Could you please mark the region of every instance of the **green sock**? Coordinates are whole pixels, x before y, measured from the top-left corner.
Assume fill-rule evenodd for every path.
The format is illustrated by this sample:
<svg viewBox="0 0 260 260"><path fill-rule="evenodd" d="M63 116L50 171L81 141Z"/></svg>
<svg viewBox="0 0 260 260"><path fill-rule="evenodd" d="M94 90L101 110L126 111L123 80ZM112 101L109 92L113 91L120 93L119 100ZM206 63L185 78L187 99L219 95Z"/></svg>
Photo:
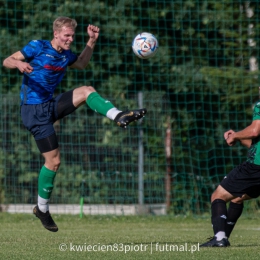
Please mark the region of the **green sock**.
<svg viewBox="0 0 260 260"><path fill-rule="evenodd" d="M54 180L57 173L51 170L50 170L44 166L41 169L38 180L38 193L41 198L45 199L49 199L51 195L53 187Z"/></svg>
<svg viewBox="0 0 260 260"><path fill-rule="evenodd" d="M109 101L104 99L96 92L92 92L88 97L86 101L87 105L93 110L99 113L104 116L106 116L107 112L112 108L114 108L114 105Z"/></svg>

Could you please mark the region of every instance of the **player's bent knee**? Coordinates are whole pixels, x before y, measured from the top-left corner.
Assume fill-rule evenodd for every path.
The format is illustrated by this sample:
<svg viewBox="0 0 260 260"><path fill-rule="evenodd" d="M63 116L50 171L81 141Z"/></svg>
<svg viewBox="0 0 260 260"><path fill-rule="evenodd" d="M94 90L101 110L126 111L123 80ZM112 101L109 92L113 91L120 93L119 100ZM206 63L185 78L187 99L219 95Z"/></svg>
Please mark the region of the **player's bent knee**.
<svg viewBox="0 0 260 260"><path fill-rule="evenodd" d="M61 163L60 158L61 157L56 157L55 159L54 157L52 164L53 162L54 167L59 167Z"/></svg>
<svg viewBox="0 0 260 260"><path fill-rule="evenodd" d="M77 107L81 105L86 101L88 97L91 93L96 92L96 90L91 86L82 86L73 90L73 104L76 108Z"/></svg>
<svg viewBox="0 0 260 260"><path fill-rule="evenodd" d="M91 86L84 86L82 87L83 89L84 95L87 100L87 97L92 93L97 91Z"/></svg>
<svg viewBox="0 0 260 260"><path fill-rule="evenodd" d="M45 162L46 167L51 170L55 172L57 172L58 168L59 170L60 164L60 160L55 159L53 160L49 160Z"/></svg>
<svg viewBox="0 0 260 260"><path fill-rule="evenodd" d="M227 202L231 200L235 197L226 190L221 186L219 185L215 191L213 193L211 197L211 202L212 202L217 199L219 199L223 200Z"/></svg>
<svg viewBox="0 0 260 260"><path fill-rule="evenodd" d="M49 156L45 156L45 166L49 169L56 172L59 169L61 162L59 154L53 154Z"/></svg>

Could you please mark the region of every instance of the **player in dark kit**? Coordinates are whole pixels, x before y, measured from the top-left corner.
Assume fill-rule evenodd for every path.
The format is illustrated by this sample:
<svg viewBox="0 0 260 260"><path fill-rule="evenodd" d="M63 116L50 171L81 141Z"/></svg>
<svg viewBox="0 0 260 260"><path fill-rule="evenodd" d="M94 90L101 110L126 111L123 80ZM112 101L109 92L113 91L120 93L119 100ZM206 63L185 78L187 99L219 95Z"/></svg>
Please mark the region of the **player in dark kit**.
<svg viewBox="0 0 260 260"><path fill-rule="evenodd" d="M243 201L259 197L260 193L260 100L254 107L252 123L247 127L241 131L236 132L232 130L230 130L224 133L224 137L228 145L232 146L238 141L243 145L249 148L248 153L247 160L243 163L235 168L222 180L220 184L214 192L211 197L212 227L213 225L214 236L211 240L199 246L202 247L226 247L230 245L228 239L238 219L241 215L243 210ZM226 204L226 203L230 201L229 208L227 211Z"/></svg>
<svg viewBox="0 0 260 260"><path fill-rule="evenodd" d="M56 134L53 126L54 122L73 112L80 106L86 103L91 109L115 121L118 126L125 128L128 124L141 118L146 114L146 109L123 111L118 110L111 102L102 98L92 86L82 86L71 90L67 92L54 97L53 96L55 89L62 79L68 67L78 69L84 69L88 64L92 55L94 47L99 35L99 28L90 24L87 29L89 39L84 49L79 56L75 55L70 49L74 36L77 24L75 20L67 17L58 17L53 24L53 38L51 41L45 40L34 40L30 42L24 47L20 51L16 52L4 60L3 64L6 68L13 69L17 68L23 75L23 79L20 92L21 104L21 116L24 125L32 134L40 151L44 158L45 162L40 171L38 182L38 204L34 207L33 212L41 221L44 227L49 230L54 232L58 231L58 227L54 222L49 212L49 200L53 189L53 185L56 173L60 165L60 152Z"/></svg>

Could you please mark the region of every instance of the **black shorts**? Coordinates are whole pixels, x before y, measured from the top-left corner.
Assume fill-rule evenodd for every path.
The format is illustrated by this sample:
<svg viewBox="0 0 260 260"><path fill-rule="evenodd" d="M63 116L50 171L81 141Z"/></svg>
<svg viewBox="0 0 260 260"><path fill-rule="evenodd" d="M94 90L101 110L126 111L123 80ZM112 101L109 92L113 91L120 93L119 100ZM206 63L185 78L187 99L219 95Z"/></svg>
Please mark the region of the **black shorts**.
<svg viewBox="0 0 260 260"><path fill-rule="evenodd" d="M38 147L41 153L48 152L58 148L58 143L56 135L53 124L57 120L62 118L71 113L77 109L73 104L73 90L72 90L65 93L61 94L56 97L45 103L32 105L30 104L23 104L21 107L21 115L24 126L31 132L35 139Z"/></svg>
<svg viewBox="0 0 260 260"><path fill-rule="evenodd" d="M257 198L260 194L260 165L256 165L251 163L245 162L235 168L221 181L220 185L226 190L234 196L237 197L242 197L242 195L246 194L252 198Z"/></svg>

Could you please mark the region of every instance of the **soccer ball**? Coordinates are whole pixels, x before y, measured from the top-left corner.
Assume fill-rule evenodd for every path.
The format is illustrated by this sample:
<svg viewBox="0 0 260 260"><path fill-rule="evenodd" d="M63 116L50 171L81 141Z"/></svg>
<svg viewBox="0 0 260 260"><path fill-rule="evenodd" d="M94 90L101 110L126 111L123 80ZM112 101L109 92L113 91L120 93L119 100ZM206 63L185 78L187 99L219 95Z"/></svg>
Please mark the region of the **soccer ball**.
<svg viewBox="0 0 260 260"><path fill-rule="evenodd" d="M153 57L156 53L159 47L158 42L156 38L153 34L146 32L142 32L135 37L132 43L132 49L136 56L142 59L147 59Z"/></svg>

